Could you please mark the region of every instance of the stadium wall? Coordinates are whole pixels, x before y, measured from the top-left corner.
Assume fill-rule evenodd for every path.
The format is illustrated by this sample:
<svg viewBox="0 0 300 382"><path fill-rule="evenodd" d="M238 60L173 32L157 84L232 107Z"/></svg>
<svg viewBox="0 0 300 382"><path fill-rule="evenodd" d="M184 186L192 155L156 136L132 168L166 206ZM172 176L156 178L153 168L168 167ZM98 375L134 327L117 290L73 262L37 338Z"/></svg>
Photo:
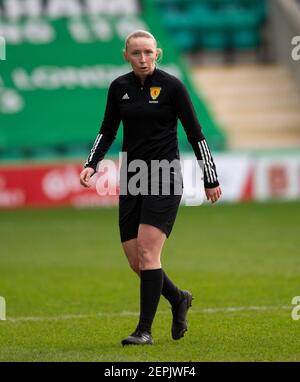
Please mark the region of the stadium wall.
<svg viewBox="0 0 300 382"><path fill-rule="evenodd" d="M299 53L300 35L300 3L296 1L286 0L269 0L270 33L272 34L272 39L274 46L274 51L276 59L280 62L286 65L294 77L300 91L300 62L299 64L300 57Z"/></svg>
<svg viewBox="0 0 300 382"><path fill-rule="evenodd" d="M107 171L105 177L101 170L91 179L92 186L88 189L83 188L79 183L79 174L82 168L82 163L74 162L63 163L11 165L0 165L0 209L8 209L34 207L48 207L71 206L75 207L104 206L114 206L118 204L119 183L117 171ZM215 154L215 159L223 192L222 201L231 203L254 200L263 201L276 199L283 200L295 200L300 199L300 152L283 154L261 155L246 153L233 153ZM185 155L181 158L183 165L184 189L183 204L190 205L198 205L205 201L201 178L201 173L195 177L200 181L196 184L189 183L196 166L200 170L192 155ZM114 160L116 170L118 168L118 159Z"/></svg>

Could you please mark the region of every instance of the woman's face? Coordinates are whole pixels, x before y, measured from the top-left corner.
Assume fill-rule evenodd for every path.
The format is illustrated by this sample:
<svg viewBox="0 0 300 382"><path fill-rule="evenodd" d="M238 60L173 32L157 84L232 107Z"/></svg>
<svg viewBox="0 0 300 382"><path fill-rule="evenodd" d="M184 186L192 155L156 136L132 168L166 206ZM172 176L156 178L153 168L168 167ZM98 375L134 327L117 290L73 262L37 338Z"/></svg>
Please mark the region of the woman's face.
<svg viewBox="0 0 300 382"><path fill-rule="evenodd" d="M141 78L144 78L148 75L152 73L155 67L155 63L158 56L158 54L155 42L152 38L142 37L138 37L134 38L131 38L128 42L127 48L124 54L125 59L130 63L132 67L135 74Z"/></svg>

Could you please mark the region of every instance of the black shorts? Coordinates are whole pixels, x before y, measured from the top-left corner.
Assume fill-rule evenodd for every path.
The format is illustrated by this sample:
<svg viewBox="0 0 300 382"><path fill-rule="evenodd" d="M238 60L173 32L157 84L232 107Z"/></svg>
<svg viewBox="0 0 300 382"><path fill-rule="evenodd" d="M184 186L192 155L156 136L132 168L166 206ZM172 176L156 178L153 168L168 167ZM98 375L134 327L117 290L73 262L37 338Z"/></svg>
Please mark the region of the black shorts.
<svg viewBox="0 0 300 382"><path fill-rule="evenodd" d="M119 196L119 223L121 242L137 238L139 225L142 224L148 224L156 227L160 229L169 237L175 220L182 195L140 195L135 196L128 194Z"/></svg>

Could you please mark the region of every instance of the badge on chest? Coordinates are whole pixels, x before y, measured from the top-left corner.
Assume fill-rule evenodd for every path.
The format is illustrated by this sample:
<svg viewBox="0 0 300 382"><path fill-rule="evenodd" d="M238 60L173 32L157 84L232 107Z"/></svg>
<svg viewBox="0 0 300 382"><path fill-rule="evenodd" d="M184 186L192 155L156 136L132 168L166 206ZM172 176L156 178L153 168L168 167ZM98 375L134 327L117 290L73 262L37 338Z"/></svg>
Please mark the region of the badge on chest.
<svg viewBox="0 0 300 382"><path fill-rule="evenodd" d="M152 99L152 102L150 99L149 103L158 103L157 99L159 96L161 92L161 87L150 87L150 95Z"/></svg>

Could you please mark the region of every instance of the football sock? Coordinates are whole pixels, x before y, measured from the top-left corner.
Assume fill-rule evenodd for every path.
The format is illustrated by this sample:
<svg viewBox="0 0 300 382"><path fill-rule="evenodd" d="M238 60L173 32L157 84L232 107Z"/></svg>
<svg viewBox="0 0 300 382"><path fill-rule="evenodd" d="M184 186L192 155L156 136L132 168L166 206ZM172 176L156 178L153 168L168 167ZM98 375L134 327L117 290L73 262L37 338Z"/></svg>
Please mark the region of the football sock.
<svg viewBox="0 0 300 382"><path fill-rule="evenodd" d="M156 312L160 297L164 278L162 269L156 269L152 270L140 270L140 317L138 327L138 329L142 331L146 331L151 334L151 329L153 320Z"/></svg>
<svg viewBox="0 0 300 382"><path fill-rule="evenodd" d="M161 294L169 301L172 306L176 306L181 300L182 296L180 289L170 280L164 271L163 272L163 285Z"/></svg>

